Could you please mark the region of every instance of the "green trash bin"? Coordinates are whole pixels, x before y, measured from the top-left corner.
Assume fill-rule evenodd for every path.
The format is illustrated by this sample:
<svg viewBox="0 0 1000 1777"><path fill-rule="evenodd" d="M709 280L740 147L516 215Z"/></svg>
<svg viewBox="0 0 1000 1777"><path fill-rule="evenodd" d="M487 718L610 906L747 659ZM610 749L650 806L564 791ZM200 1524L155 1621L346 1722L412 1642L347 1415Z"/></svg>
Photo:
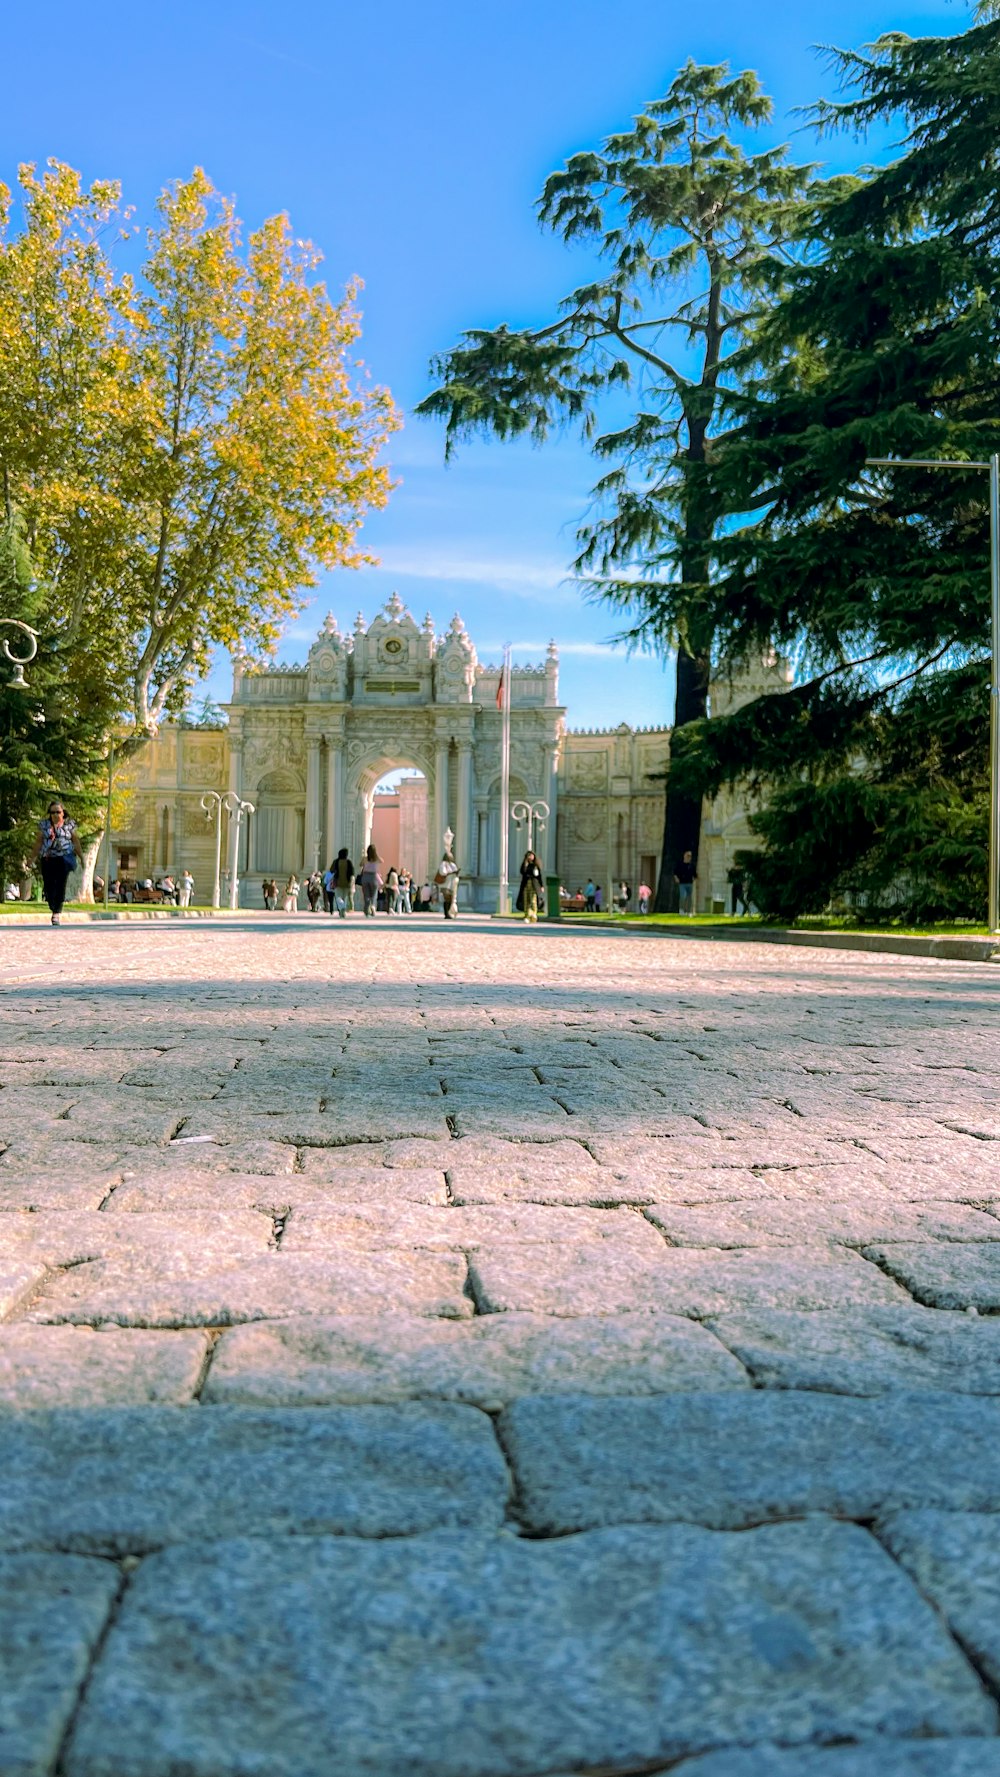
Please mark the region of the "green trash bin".
<svg viewBox="0 0 1000 1777"><path fill-rule="evenodd" d="M545 880L546 884L546 908L545 919L550 920L559 920L561 916L561 900L560 896L561 880L559 876L547 875Z"/></svg>

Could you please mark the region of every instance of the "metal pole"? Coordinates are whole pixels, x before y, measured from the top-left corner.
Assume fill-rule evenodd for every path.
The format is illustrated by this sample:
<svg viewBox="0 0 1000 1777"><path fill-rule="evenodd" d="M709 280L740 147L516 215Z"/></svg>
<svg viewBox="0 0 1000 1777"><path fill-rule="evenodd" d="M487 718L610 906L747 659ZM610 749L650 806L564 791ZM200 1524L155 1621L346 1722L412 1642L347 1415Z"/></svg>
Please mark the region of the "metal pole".
<svg viewBox="0 0 1000 1777"><path fill-rule="evenodd" d="M111 847L111 814L113 787L114 759L114 737L110 738L109 747L108 778L106 804L105 841L105 861L103 899L105 911L109 904L109 890Z"/></svg>
<svg viewBox="0 0 1000 1777"><path fill-rule="evenodd" d="M498 912L502 917L509 912L509 840L510 798L509 794L510 754L511 653L510 645L504 648L502 714L500 807L500 861Z"/></svg>
<svg viewBox="0 0 1000 1777"><path fill-rule="evenodd" d="M1000 934L1000 455L994 453L990 459L991 637L990 750L990 809L988 922L991 935Z"/></svg>
<svg viewBox="0 0 1000 1777"><path fill-rule="evenodd" d="M239 829L242 816L243 803L238 801L235 809L230 808L230 861L229 904L230 910L236 910L238 902L238 859Z"/></svg>
<svg viewBox="0 0 1000 1777"><path fill-rule="evenodd" d="M221 826L222 814L222 803L220 797L216 807L216 839L214 876L212 900L212 908L219 909L221 902L221 842L222 830Z"/></svg>

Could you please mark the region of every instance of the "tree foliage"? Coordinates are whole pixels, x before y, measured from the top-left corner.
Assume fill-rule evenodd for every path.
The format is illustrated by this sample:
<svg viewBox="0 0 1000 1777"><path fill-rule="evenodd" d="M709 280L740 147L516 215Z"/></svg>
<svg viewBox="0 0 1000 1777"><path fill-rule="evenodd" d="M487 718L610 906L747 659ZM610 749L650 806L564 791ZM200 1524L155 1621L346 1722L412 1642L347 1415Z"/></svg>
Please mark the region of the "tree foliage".
<svg viewBox="0 0 1000 1777"><path fill-rule="evenodd" d="M728 402L735 424L709 470L717 498L735 518L715 549L714 620L721 651L732 663L769 645L794 656L799 668L797 687L681 737L675 769L694 789L733 780L748 768L768 802L755 821L765 849L752 865L760 904L785 918L849 892L882 916L981 915L985 905L989 610L988 478L984 470L872 468L869 458L986 459L1000 448L1000 154L1000 23L988 22L950 38L884 37L869 53L837 55L846 96L817 110L819 127L864 131L881 120L902 122L906 137L890 165L815 186L793 236L794 270L775 265L780 297L755 333L756 378Z"/></svg>
<svg viewBox="0 0 1000 1777"><path fill-rule="evenodd" d="M597 150L578 153L547 180L538 206L541 222L569 246L579 242L596 252L603 274L571 291L556 318L536 328L473 330L433 365L440 383L417 410L446 419L448 452L462 436L481 431L503 439L526 435L541 443L558 424L578 425L605 468L596 486L594 516L581 527L576 567L589 578L590 592L624 614L631 643L678 652L675 730L705 714L714 640L713 545L726 512L708 472L724 391L746 375L745 347L766 269L769 279L810 169L790 165L783 147L749 153L729 132L751 133L771 121L771 105L754 75L687 63L663 97ZM698 853L701 801L668 775L662 869L657 907L670 899L674 864L685 849Z"/></svg>
<svg viewBox="0 0 1000 1777"><path fill-rule="evenodd" d="M377 456L397 417L386 391L368 386L352 358L359 333L355 286L337 303L314 277L319 255L293 236L287 216L270 217L243 242L234 209L200 170L162 193L140 271L117 269L111 238L137 232L112 181L85 187L73 169L54 162L40 178L30 165L20 171L22 226L11 233L9 192L0 191L0 481L8 524L18 521L49 600L44 616L61 648L102 666L132 724L125 751L140 745L166 714L182 708L189 681L207 668L214 646L266 651L320 569L358 564L357 532L367 510L384 505L391 484Z"/></svg>

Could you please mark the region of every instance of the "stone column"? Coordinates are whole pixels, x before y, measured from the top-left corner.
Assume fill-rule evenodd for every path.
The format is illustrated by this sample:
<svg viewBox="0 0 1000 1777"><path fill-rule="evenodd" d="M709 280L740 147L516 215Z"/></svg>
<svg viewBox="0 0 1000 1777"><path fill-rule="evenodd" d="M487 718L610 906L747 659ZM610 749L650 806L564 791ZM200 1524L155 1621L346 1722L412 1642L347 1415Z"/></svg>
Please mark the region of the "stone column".
<svg viewBox="0 0 1000 1777"><path fill-rule="evenodd" d="M321 828L320 783L320 736L308 735L307 740L307 770L303 857L302 867L304 872L311 872L316 865L317 836Z"/></svg>
<svg viewBox="0 0 1000 1777"><path fill-rule="evenodd" d="M436 744L435 767L434 823L433 843L429 855L429 869L433 872L440 860L443 848L443 834L448 825L448 811L449 741L439 737Z"/></svg>
<svg viewBox="0 0 1000 1777"><path fill-rule="evenodd" d="M328 864L333 860L342 845L349 842L349 836L342 831L345 818L344 795L344 767L343 742L340 737L327 735L327 771L324 863Z"/></svg>
<svg viewBox="0 0 1000 1777"><path fill-rule="evenodd" d="M475 868L475 826L472 793L472 746L470 741L462 740L459 744L458 769L458 796L456 856L464 875L471 876Z"/></svg>

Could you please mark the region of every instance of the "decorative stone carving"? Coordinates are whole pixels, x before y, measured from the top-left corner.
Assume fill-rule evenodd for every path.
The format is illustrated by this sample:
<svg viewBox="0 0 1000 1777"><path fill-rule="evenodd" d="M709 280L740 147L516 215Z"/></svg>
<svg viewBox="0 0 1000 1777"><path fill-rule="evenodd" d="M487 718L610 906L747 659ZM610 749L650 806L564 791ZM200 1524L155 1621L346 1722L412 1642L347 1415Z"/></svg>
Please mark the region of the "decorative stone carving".
<svg viewBox="0 0 1000 1777"><path fill-rule="evenodd" d="M606 831L607 821L606 804L601 801L582 800L572 805L572 831L574 839L585 844L592 844L599 840Z"/></svg>
<svg viewBox="0 0 1000 1777"><path fill-rule="evenodd" d="M587 789L595 789L603 787L607 780L607 761L604 752L587 752L571 756L571 782L574 788Z"/></svg>

